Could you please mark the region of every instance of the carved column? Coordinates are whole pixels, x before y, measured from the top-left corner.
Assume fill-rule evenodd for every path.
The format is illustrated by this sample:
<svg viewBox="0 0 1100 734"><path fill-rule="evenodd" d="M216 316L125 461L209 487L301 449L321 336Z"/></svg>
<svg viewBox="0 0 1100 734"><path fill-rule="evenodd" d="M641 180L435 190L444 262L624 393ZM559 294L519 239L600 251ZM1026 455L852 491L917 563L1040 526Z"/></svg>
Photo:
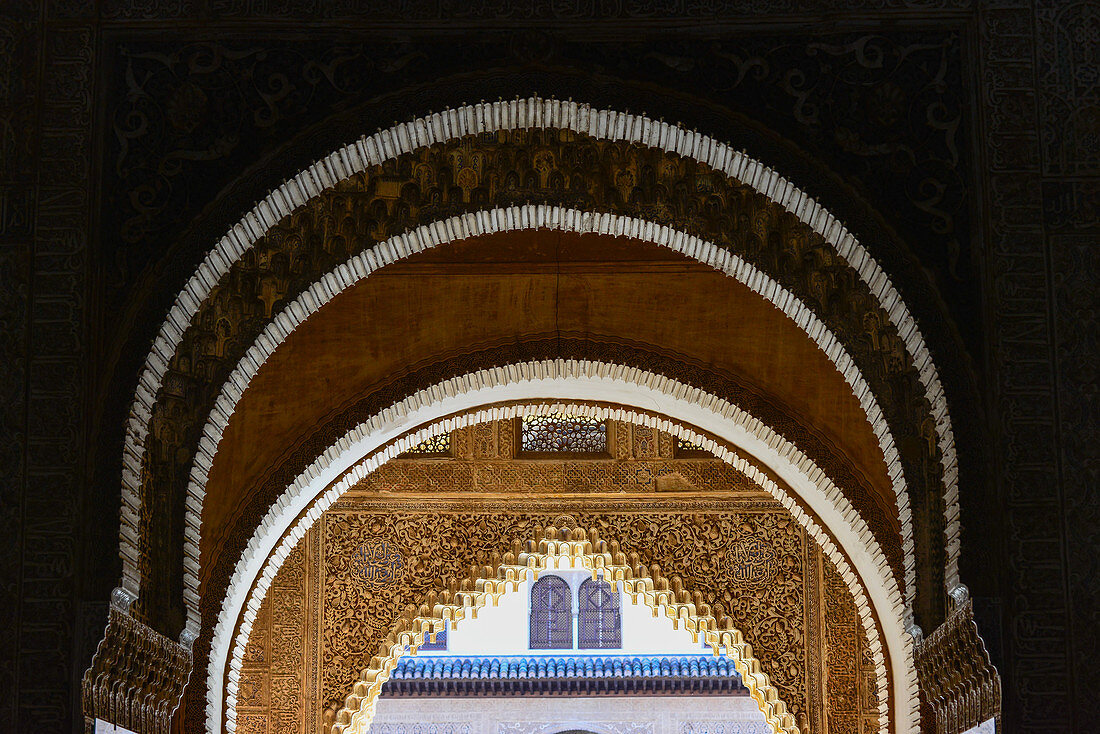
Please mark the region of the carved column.
<svg viewBox="0 0 1100 734"><path fill-rule="evenodd" d="M960 734L991 718L997 719L998 732L1000 728L1001 700L1001 684L999 675L993 666L973 618L972 601L967 597L964 602L957 604L945 622L917 645L916 658L922 697L933 713L932 731L936 734Z"/></svg>
<svg viewBox="0 0 1100 734"><path fill-rule="evenodd" d="M168 734L172 716L179 703L192 666L191 651L187 646L167 638L130 616L124 604L118 604L113 601L104 637L82 682L82 698L86 732L93 732L95 719L101 719L140 734Z"/></svg>

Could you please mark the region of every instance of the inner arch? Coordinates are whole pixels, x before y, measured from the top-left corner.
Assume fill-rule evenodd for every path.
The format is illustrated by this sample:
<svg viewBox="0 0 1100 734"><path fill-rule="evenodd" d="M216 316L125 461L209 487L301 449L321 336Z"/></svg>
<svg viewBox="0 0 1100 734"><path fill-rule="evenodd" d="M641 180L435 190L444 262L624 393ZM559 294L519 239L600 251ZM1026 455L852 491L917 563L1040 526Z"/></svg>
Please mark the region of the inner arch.
<svg viewBox="0 0 1100 734"><path fill-rule="evenodd" d="M633 565L616 544L609 545L593 530L565 526L547 528L542 538L528 541L519 554L504 551L501 564L474 570L464 579L456 579L449 589L441 589L397 620L378 655L348 695L343 708L332 716L331 734L367 734L378 696L400 658L424 642L446 622L459 622L505 594L518 592L520 581L536 578L540 572L581 568L624 587L625 591L676 626L683 625L717 653L729 656L774 734L799 734L798 725L732 620L715 620L701 595L674 591L656 566Z"/></svg>
<svg viewBox="0 0 1100 734"><path fill-rule="evenodd" d="M146 425L142 423L160 386L164 354L171 355L190 315L209 291L206 285L219 279L222 265L240 256L275 221L334 183L367 165L392 158L396 153L474 132L529 127L564 127L605 139L625 140L658 147L708 163L745 182L782 205L837 247L842 258L852 258L864 282L873 284L891 321L903 332L906 346L915 363L922 365L920 376L932 404L947 483L947 584L953 588L957 583L957 525L954 450L944 400L936 373L915 323L883 272L841 224L792 184L758 163L704 136L642 117L592 109L571 103L533 98L504 104L470 106L421 119L364 139L326 158L268 197L223 240L200 269L165 325L139 389L128 434L124 475L124 516L128 522L141 511L137 491ZM140 591L140 577L133 565L134 555L123 540L124 587L131 596ZM133 535L131 527L124 527L124 539Z"/></svg>
<svg viewBox="0 0 1100 734"><path fill-rule="evenodd" d="M290 446L385 383L404 382L408 390L427 386L446 374L440 364L450 362L462 371L514 360L516 355L551 358L563 349L573 349L574 356L623 362L634 353L635 364L704 387L707 373L729 375L729 388L738 390L736 403L780 429L780 414L797 422L783 431L800 442L812 432L820 433L821 446L846 461L847 471L823 464L833 479L866 487L885 518L895 516L896 500L878 440L851 388L827 357L788 316L737 280L671 250L638 240L549 230L528 230L481 236L439 246L389 265L338 295L293 332L268 359L249 384L223 434L206 484L201 552L204 584L218 549L247 496ZM678 361L696 365L692 379L670 371ZM509 358L509 345L525 345ZM900 535L897 519L887 527Z"/></svg>
<svg viewBox="0 0 1100 734"><path fill-rule="evenodd" d="M712 435L741 447L811 503L805 507L758 470L746 464L746 471L777 497L810 532L837 565L858 603L867 605L860 615L870 638L884 641L879 664L879 702L883 731L888 730L891 710L902 730L914 728L917 715L917 685L912 663L912 641L905 629L903 602L892 578L883 574L885 564L880 552L866 546L867 528L840 527L851 521L861 524L854 512L838 512L828 497L836 498L836 492L813 484L827 479L781 440L746 434L744 427L753 425L697 390L660 381L666 392L646 386L654 376L610 366L559 363L555 366L522 365L452 381L376 418L329 450L270 511L237 567L215 634L208 680L208 726L215 726L221 715L222 676L229 661L230 634L235 634L233 661L238 657L251 626L247 611L239 632L229 632L258 576L255 592L262 595L284 557L321 513L344 492L345 488L391 456L406 450L435 432L452 428L458 419L445 417L505 400L558 399L612 401L646 411L655 410L707 433L684 432L729 461L738 461L737 455L705 436ZM480 419L505 417L506 409L483 407ZM683 433L686 429L665 420L661 427ZM837 544L818 522L817 517L836 534ZM640 413L632 413L632 420L655 420ZM567 375L591 375L573 382ZM409 429L422 424L430 427L408 433ZM357 464L358 456L374 456Z"/></svg>

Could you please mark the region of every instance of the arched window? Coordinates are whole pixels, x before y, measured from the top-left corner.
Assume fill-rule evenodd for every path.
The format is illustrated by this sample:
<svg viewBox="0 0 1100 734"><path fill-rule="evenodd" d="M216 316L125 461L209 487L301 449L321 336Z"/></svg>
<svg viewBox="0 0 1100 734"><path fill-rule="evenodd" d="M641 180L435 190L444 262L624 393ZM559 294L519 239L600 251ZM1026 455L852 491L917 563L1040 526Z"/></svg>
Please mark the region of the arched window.
<svg viewBox="0 0 1100 734"><path fill-rule="evenodd" d="M578 627L579 649L592 649L621 648L621 618L618 595L605 580L588 579L581 584L579 592L579 622Z"/></svg>
<svg viewBox="0 0 1100 734"><path fill-rule="evenodd" d="M529 645L531 649L569 649L573 648L572 623L572 600L569 585L558 576L544 576L531 587L530 636Z"/></svg>

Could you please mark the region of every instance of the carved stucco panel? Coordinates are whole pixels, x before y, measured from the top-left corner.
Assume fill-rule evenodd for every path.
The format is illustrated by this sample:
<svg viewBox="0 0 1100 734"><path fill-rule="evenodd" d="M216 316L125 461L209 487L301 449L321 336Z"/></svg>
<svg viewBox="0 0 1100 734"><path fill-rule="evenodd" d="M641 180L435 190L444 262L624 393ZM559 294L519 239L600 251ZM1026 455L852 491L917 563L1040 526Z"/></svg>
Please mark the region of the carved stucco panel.
<svg viewBox="0 0 1100 734"><path fill-rule="evenodd" d="M485 561L491 552L509 547L513 539L533 535L538 526L549 524L566 508L582 523L599 529L604 538L641 551L646 559L660 564L667 575L680 575L686 588L703 590L715 600L716 615L730 614L751 643L765 669L800 722L827 721L826 727L809 731L856 733L878 730L876 710L863 705L874 700L874 676L867 677L861 652L866 646L853 601L838 573L788 514L742 501L724 501L721 510L594 511L560 502L543 512L511 511L491 502L467 502L462 510L449 503L412 512L394 511L378 500L350 498L326 513L294 553L316 544L318 554L309 561L307 575L317 575L318 597L305 609L304 648L316 651L307 677L272 674L271 721L304 701L296 732L319 732L324 708L339 707L402 610L463 573L471 562ZM381 541L402 554L403 570L399 578L381 583L366 583L357 570L357 551L366 543ZM303 602L294 587L277 582L270 597L273 610ZM763 567L760 575L742 574L744 548L762 540L766 545L752 556ZM822 629L809 628L807 604L826 610ZM815 691L806 682L815 678L827 682ZM820 672L807 677L807 666Z"/></svg>

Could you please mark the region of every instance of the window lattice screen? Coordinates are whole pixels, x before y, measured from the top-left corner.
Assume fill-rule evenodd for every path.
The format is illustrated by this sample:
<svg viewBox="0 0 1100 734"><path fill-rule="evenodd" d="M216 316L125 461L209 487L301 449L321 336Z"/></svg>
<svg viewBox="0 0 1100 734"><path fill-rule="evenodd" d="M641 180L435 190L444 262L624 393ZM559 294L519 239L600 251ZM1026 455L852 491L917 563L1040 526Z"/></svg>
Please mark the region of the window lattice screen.
<svg viewBox="0 0 1100 734"><path fill-rule="evenodd" d="M607 581L588 579L582 583L579 592L579 606L578 625L579 649L598 649L621 648L621 616L618 596Z"/></svg>
<svg viewBox="0 0 1100 734"><path fill-rule="evenodd" d="M544 576L531 587L530 636L529 643L530 649L569 649L573 648L572 623L572 598L569 586L564 580L556 576Z"/></svg>
<svg viewBox="0 0 1100 734"><path fill-rule="evenodd" d="M569 453L600 454L608 452L607 422L583 417L557 413L545 415L522 417L520 446L522 452L533 453Z"/></svg>
<svg viewBox="0 0 1100 734"><path fill-rule="evenodd" d="M436 455L441 456L450 455L451 451L451 437L450 432L445 432L419 443L404 454L409 456Z"/></svg>
<svg viewBox="0 0 1100 734"><path fill-rule="evenodd" d="M686 457L697 457L704 456L708 457L713 455L701 445L682 438L677 437L676 442L676 455Z"/></svg>

